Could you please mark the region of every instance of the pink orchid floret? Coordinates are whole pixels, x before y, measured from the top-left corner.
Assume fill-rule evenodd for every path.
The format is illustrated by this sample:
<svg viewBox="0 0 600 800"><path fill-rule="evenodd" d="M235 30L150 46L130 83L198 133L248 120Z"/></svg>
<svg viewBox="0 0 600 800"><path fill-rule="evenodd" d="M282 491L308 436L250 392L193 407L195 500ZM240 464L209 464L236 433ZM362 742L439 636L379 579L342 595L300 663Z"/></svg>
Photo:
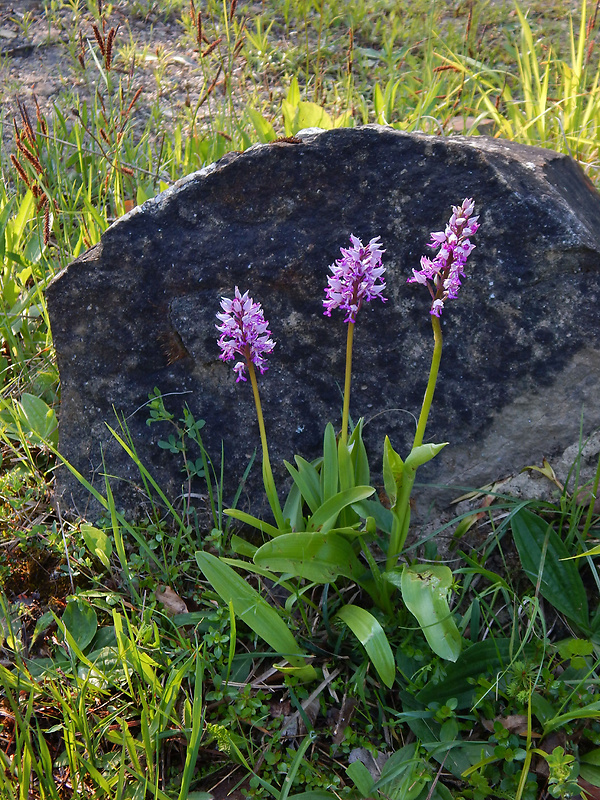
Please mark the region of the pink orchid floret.
<svg viewBox="0 0 600 800"><path fill-rule="evenodd" d="M387 284L380 280L386 268L381 265L382 252L380 237L373 238L365 247L356 236L350 235L351 247L347 249L340 248L342 257L329 267L332 273L328 278L328 285L325 289L326 298L323 302L325 309L324 314L330 316L333 309L340 308L348 312L344 322L354 323L358 312L363 303L379 297L384 303L387 299L381 295Z"/></svg>
<svg viewBox="0 0 600 800"><path fill-rule="evenodd" d="M478 216L471 217L474 207L474 201L466 197L460 206L453 206L453 211L445 230L431 233L431 241L428 246L439 251L435 258L421 257L421 270L413 270L413 275L406 282L427 285L432 298L431 314L440 317L443 311L445 300L455 299L461 284L461 278L465 277L464 266L469 255L475 247L468 238L479 229Z"/></svg>
<svg viewBox="0 0 600 800"><path fill-rule="evenodd" d="M260 303L255 303L247 291L241 295L236 285L233 299L222 298L221 305L223 312L216 315L221 324L216 326L221 335L218 340L218 345L221 350L220 359L224 361L232 361L238 353L243 358L234 365L233 369L236 374L236 382L247 380L245 375L248 363L252 362L262 374L268 369L264 356L272 352L276 342L269 338L271 334Z"/></svg>

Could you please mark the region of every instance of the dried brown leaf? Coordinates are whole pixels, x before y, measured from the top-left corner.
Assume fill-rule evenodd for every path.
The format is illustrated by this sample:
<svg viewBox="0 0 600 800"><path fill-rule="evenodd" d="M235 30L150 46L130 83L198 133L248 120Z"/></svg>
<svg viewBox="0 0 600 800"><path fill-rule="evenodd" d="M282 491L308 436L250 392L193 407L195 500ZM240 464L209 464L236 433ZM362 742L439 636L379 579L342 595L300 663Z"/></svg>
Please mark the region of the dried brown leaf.
<svg viewBox="0 0 600 800"><path fill-rule="evenodd" d="M188 609L186 604L172 588L168 586L160 587L155 591L155 597L164 607L167 614L171 615L187 613Z"/></svg>

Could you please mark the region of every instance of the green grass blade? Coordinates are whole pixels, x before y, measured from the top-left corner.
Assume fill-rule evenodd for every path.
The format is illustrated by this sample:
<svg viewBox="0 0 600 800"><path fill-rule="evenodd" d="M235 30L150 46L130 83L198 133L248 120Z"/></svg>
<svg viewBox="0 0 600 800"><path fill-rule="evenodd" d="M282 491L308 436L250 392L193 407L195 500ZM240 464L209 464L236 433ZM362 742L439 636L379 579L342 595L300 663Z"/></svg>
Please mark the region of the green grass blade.
<svg viewBox="0 0 600 800"><path fill-rule="evenodd" d="M185 763L181 783L181 787L178 800L185 800L188 796L190 784L195 774L198 752L204 728L204 716L202 708L202 692L204 676L204 655L199 652L196 655L196 664L194 686L194 694L192 708L192 729L187 749Z"/></svg>
<svg viewBox="0 0 600 800"><path fill-rule="evenodd" d="M312 731L303 740L298 749L290 766L282 787L281 792L279 796L279 800L287 800L288 796L293 784L294 779L300 766L304 760L306 752L312 743L313 745L317 737Z"/></svg>
<svg viewBox="0 0 600 800"><path fill-rule="evenodd" d="M281 535L282 531L278 528L255 517L245 512L235 509L225 509L224 514L247 524L273 537Z"/></svg>

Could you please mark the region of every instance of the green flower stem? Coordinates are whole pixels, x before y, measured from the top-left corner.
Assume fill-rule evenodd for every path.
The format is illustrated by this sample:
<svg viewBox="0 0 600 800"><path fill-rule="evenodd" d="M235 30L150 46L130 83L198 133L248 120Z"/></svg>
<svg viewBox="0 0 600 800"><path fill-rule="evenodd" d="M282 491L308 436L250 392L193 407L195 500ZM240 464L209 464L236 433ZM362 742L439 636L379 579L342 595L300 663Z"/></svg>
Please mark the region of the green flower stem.
<svg viewBox="0 0 600 800"><path fill-rule="evenodd" d="M266 433L254 365L249 357L246 361L254 396L261 441L263 457L262 462L263 480L268 500L275 518L277 526L282 530L285 528L283 514L277 493L270 463Z"/></svg>
<svg viewBox="0 0 600 800"><path fill-rule="evenodd" d="M410 498L415 477L414 472L411 477L405 475L403 479L401 490L396 505L393 509L394 519L386 561L386 571L389 571L395 567L399 556L402 551L407 534L410 520ZM390 592L394 589L390 586Z"/></svg>
<svg viewBox="0 0 600 800"><path fill-rule="evenodd" d="M344 445L347 445L348 433L349 411L352 364L352 355L353 343L354 323L350 322L348 324L347 336L345 380L343 408L341 436L341 440Z"/></svg>
<svg viewBox="0 0 600 800"><path fill-rule="evenodd" d="M400 493L394 509L394 524L392 529L386 562L386 570L391 570L396 564L405 542L410 522L410 500L416 474L416 470L411 472L405 471ZM413 449L422 445L426 426L435 390L442 351L442 335L440 321L437 316L431 315L434 338L434 347L427 386L424 397L413 444Z"/></svg>
<svg viewBox="0 0 600 800"><path fill-rule="evenodd" d="M423 443L425 429L430 411L437 380L442 351L442 336L440 320L437 316L431 315L432 324L434 336L434 349L432 357L428 382L425 393L415 435L413 445L413 449Z"/></svg>

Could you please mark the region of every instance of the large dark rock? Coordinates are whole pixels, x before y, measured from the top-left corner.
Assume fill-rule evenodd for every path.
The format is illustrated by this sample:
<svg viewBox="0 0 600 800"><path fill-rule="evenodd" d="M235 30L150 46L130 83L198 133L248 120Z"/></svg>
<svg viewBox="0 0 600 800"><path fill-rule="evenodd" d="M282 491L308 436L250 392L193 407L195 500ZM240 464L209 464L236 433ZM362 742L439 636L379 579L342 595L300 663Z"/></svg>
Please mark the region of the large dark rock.
<svg viewBox="0 0 600 800"><path fill-rule="evenodd" d="M172 499L183 492L179 460L156 444L170 433L168 424L146 426L148 394L157 386L166 396L167 407L178 415L184 403L205 422L204 441L217 464L224 441L226 502L230 499L259 438L250 384L236 384L232 368L218 360L215 324L221 296L231 296L236 284L262 303L277 345L259 382L276 476L283 476L282 460L299 453L311 459L319 453L325 423L340 420L346 329L341 311L324 318L322 304L328 268L353 233L365 240L380 235L384 244L388 303L375 302L361 311L356 325L351 415L367 418L366 439L377 467L386 431L401 454L410 446L427 378L432 346L428 291L405 281L426 249L430 231L443 228L453 205L473 196L481 224L460 295L443 313L444 355L426 440L451 442L419 477L456 487L477 486L560 451L577 439L582 409L586 431L600 425L600 367L598 311L600 299L600 197L573 160L553 152L486 138L442 138L369 127L303 134L299 143L274 143L229 156L182 181L111 225L99 244L70 265L48 288L48 303L61 378L60 449L73 465L102 489L103 455L119 504L133 513L143 500L137 470L107 430L115 410L125 417L139 456ZM87 492L64 469L57 476L58 498L83 514L88 504ZM264 501L258 461L240 503L257 509ZM438 489L419 489L424 504L443 496Z"/></svg>

